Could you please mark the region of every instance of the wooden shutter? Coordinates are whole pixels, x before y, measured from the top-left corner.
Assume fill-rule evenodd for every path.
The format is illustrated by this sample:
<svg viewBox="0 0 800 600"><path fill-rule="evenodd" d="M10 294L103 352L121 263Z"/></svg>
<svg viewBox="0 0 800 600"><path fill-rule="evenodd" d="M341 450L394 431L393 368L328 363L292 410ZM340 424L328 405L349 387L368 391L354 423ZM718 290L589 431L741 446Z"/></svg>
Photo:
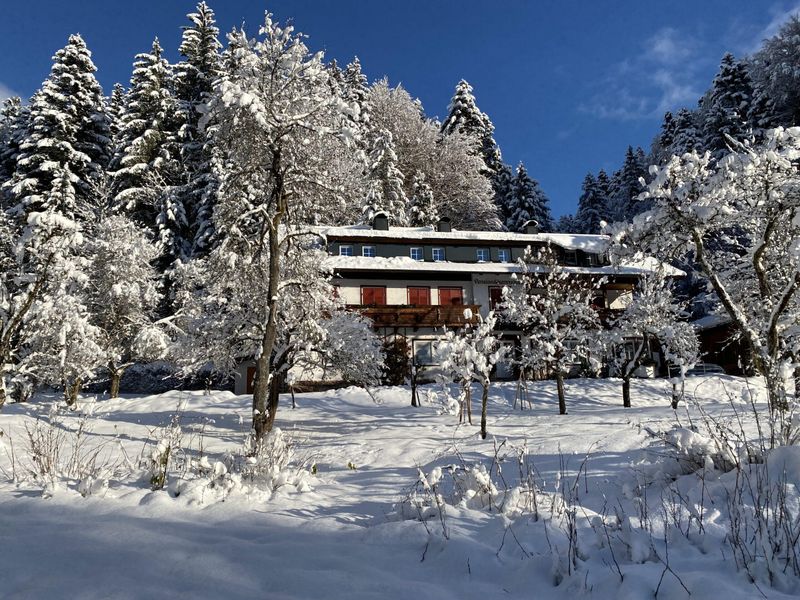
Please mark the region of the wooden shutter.
<svg viewBox="0 0 800 600"><path fill-rule="evenodd" d="M463 292L462 288L448 287L440 287L439 289L440 305L463 305Z"/></svg>
<svg viewBox="0 0 800 600"><path fill-rule="evenodd" d="M430 306L430 287L416 287L408 286L408 303L412 305Z"/></svg>
<svg viewBox="0 0 800 600"><path fill-rule="evenodd" d="M386 287L365 287L361 287L362 305L386 305Z"/></svg>

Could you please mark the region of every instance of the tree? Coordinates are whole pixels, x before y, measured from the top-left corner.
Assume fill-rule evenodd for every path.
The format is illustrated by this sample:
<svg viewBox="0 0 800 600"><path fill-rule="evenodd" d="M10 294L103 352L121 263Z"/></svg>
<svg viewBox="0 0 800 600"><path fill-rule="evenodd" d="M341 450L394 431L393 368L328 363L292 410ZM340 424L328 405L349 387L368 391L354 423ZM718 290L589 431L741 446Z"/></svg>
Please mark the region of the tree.
<svg viewBox="0 0 800 600"><path fill-rule="evenodd" d="M752 85L748 71L744 63L735 59L732 54L726 53L722 59L719 70L713 81L712 86L701 103L700 116L702 123L702 148L711 152L717 159L729 151L730 140L743 141L749 134L751 128L749 118L753 95Z"/></svg>
<svg viewBox="0 0 800 600"><path fill-rule="evenodd" d="M666 157L667 159L674 155L681 156L686 153L696 150L701 152L701 144L700 133L697 128L695 113L683 107L678 113L676 117L674 140Z"/></svg>
<svg viewBox="0 0 800 600"><path fill-rule="evenodd" d="M777 34L767 40L759 51L754 54L750 71L756 88L757 108L751 118L754 123L763 127L774 125L792 126L800 124L800 48L796 40L800 34L800 19L795 14L786 21Z"/></svg>
<svg viewBox="0 0 800 600"><path fill-rule="evenodd" d="M611 205L613 209L614 219L618 221L629 221L640 211L639 195L644 191L644 178L646 174L646 169L630 145L627 150L624 162L619 172L615 174L614 194L611 199Z"/></svg>
<svg viewBox="0 0 800 600"><path fill-rule="evenodd" d="M591 350L594 345L594 334L599 326L597 314L590 304L596 286L590 285L577 274L565 271L558 261L556 251L548 245L535 252L529 248L519 262L521 273L518 284L504 288L501 309L503 318L519 327L524 340L518 362L523 374L530 373L535 369L545 368L556 377L560 415L567 413L564 386L564 379L577 362L591 359Z"/></svg>
<svg viewBox="0 0 800 600"><path fill-rule="evenodd" d="M194 13L186 15L192 24L185 26L179 51L183 59L175 68L175 97L179 112L180 128L178 134L181 165L181 186L177 193L179 197L178 204L184 208L188 225L187 240L191 254L207 252L213 237L212 214L217 185L212 168L213 133L215 129L212 123L206 123L201 129L200 122L212 97L214 81L219 77L221 70L219 31L216 25L214 11L204 2L199 2Z"/></svg>
<svg viewBox="0 0 800 600"><path fill-rule="evenodd" d="M337 135L345 119L331 90L321 54L312 54L291 26L281 27L267 14L260 38L242 42L216 85L210 112L217 123L216 152L225 159L215 162L220 185L213 221L221 240L207 257L190 265L187 289L181 293L196 302L187 308L188 327L208 344L208 357L218 370L230 371L237 362L254 360L256 372L253 399L253 432L259 442L274 423L278 395L269 391L278 387L279 379L273 371L287 301L303 301L303 285L319 278L306 274L299 279L287 278L287 266L294 257L307 259L319 274L320 262L318 255L294 250L306 236L292 224L301 223L307 210L330 194L329 164L319 150L326 145L347 142Z"/></svg>
<svg viewBox="0 0 800 600"><path fill-rule="evenodd" d="M507 210L512 214L506 224L506 228L513 232L524 232L525 224L529 221L535 221L541 231L552 231L554 227L549 205L549 201L537 182L529 177L524 165L520 163L517 168L512 184L510 194L505 203Z"/></svg>
<svg viewBox="0 0 800 600"><path fill-rule="evenodd" d="M608 184L607 177L602 181L599 174L597 179L591 173L586 175L582 188L582 194L579 199L578 208L574 218L576 228L578 233L597 234L601 231L603 222L609 221L607 188ZM601 174L606 175L601 170Z"/></svg>
<svg viewBox="0 0 800 600"><path fill-rule="evenodd" d="M392 224L399 226L408 226L409 201L403 186L405 179L404 175L397 166L398 159L394 149L391 131L383 130L375 138L370 154L369 180L365 206L363 210L363 220L367 223L371 222L376 213L381 212L386 213Z"/></svg>
<svg viewBox="0 0 800 600"><path fill-rule="evenodd" d="M110 147L109 123L102 90L94 75L96 69L91 59L91 54L80 35L71 35L66 46L54 54L51 72L31 101L27 129L19 145L14 176L3 184L4 191L11 196L18 209L26 213L41 210L47 201L59 201L61 213L69 218L74 218L79 207L93 192L94 182L103 174L109 159ZM60 185L60 180L65 174L73 190L66 194L51 194L52 190Z"/></svg>
<svg viewBox="0 0 800 600"><path fill-rule="evenodd" d="M138 224L149 229L158 240L161 247L160 268L167 271L177 260L185 260L189 251L187 215L177 188L181 178L180 147L178 139L179 117L178 105L172 91L172 70L162 55L161 46L156 38L149 53L136 55L116 152L111 166L116 205L132 217Z"/></svg>
<svg viewBox="0 0 800 600"><path fill-rule="evenodd" d="M85 253L90 262L88 272L92 274L87 284L88 308L91 315L91 322L96 329L96 342L102 351L100 363L105 366L110 377L110 398L118 397L121 379L126 369L139 360L151 361L161 358L166 354L168 341L162 329L156 325L156 312L161 299L158 271L152 266L158 255L157 249L144 230L124 215L114 214L95 223L91 238L87 241Z"/></svg>
<svg viewBox="0 0 800 600"><path fill-rule="evenodd" d="M4 100L0 113L0 183L10 180L15 173L20 146L27 128L29 115L27 109L23 107L19 97L12 97ZM0 206L4 206L2 199L2 191L0 188Z"/></svg>
<svg viewBox="0 0 800 600"><path fill-rule="evenodd" d="M410 204L410 224L415 227L428 226L434 226L440 219L440 218L431 188L425 180L424 173L418 172L414 174L412 182L412 189L413 193Z"/></svg>
<svg viewBox="0 0 800 600"><path fill-rule="evenodd" d="M482 387L482 402L480 434L482 439L487 438L487 409L490 384L490 376L495 366L503 357L505 347L501 344L499 335L495 332L496 318L493 310L484 318L477 314L477 323L473 324L469 323L473 316L470 309L465 309L464 318L468 322L460 331L448 330L441 341L436 343L434 350L436 356L442 357L441 368L446 379L459 383L461 390L461 408L459 420L463 420L464 407L466 406L468 419L471 425L471 397L470 388L473 381L479 382Z"/></svg>
<svg viewBox="0 0 800 600"><path fill-rule="evenodd" d="M696 361L699 354L698 340L693 326L683 320L685 315L673 295L671 285L660 271L642 278L637 289L632 293L629 303L621 313L610 321L610 327L605 333L608 353L615 371L622 379L623 407L631 407L630 382L635 372L649 356L654 347L660 347L668 361L673 360L679 377L683 378L687 369Z"/></svg>
<svg viewBox="0 0 800 600"><path fill-rule="evenodd" d="M795 250L800 233L796 216L800 203L800 179L794 162L800 152L800 132L778 128L768 132L761 147L741 147L715 165L710 155L693 153L673 158L656 172L647 192L654 208L634 219L632 227L614 234L645 252L665 257L692 252L699 267L752 354L755 368L765 378L773 422L780 426L773 430L773 443L777 437L785 439L787 425L784 419L788 405L782 372L792 361L796 343L794 323L797 318L797 290L800 285L800 268Z"/></svg>

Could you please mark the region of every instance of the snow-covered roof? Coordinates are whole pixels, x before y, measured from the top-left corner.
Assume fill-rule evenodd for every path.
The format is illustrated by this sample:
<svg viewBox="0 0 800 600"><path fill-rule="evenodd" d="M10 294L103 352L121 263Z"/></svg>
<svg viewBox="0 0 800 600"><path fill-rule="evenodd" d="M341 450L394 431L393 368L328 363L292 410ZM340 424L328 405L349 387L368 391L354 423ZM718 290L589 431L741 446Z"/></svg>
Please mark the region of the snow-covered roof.
<svg viewBox="0 0 800 600"><path fill-rule="evenodd" d="M696 329L701 331L715 328L716 327L730 323L731 319L728 315L720 314L709 314L692 321L691 323Z"/></svg>
<svg viewBox="0 0 800 600"><path fill-rule="evenodd" d="M391 227L387 230L376 230L367 225L355 225L336 227L316 227L314 231L328 237L345 238L413 239L418 240L456 241L486 241L530 243L537 242L550 242L566 249L583 251L591 253L603 253L609 244L609 237L604 235L546 233L531 234L491 231L459 231L441 232L432 227Z"/></svg>
<svg viewBox="0 0 800 600"><path fill-rule="evenodd" d="M332 268L334 272L347 271L403 271L428 272L508 274L521 272L521 267L516 263L501 263L493 262L477 263L417 261L408 257L393 257L389 258L354 256L330 256L326 261L326 266ZM562 267L565 272L592 275L642 275L654 272L658 267L660 261L649 257L639 261L622 263L619 267L611 266L584 267L568 266ZM677 277L685 275L685 273L668 265L663 265L666 275ZM532 271L535 267L529 267Z"/></svg>

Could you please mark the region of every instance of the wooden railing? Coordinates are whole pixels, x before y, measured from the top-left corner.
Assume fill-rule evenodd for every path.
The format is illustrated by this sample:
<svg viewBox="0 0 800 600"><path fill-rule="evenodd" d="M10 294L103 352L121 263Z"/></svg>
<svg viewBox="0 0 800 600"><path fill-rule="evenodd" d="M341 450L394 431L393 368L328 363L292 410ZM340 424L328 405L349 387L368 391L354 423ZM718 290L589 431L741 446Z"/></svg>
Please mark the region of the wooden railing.
<svg viewBox="0 0 800 600"><path fill-rule="evenodd" d="M377 327L440 327L444 326L453 327L462 326L468 322L476 323L480 305L433 305L429 306L411 305L384 305L378 306L352 305L347 307L359 311L365 316L371 319ZM468 321L463 314L466 309L471 309L473 317Z"/></svg>

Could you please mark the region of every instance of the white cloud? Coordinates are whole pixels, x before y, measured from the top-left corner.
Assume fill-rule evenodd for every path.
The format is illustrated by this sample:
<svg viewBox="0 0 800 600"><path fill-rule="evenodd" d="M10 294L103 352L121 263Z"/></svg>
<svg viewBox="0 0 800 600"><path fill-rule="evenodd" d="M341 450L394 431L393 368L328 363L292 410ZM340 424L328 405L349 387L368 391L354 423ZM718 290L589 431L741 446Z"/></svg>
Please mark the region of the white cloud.
<svg viewBox="0 0 800 600"><path fill-rule="evenodd" d="M10 97L19 95L10 88L1 82L0 83L0 102L1 102Z"/></svg>
<svg viewBox="0 0 800 600"><path fill-rule="evenodd" d="M580 110L604 119L627 120L647 119L660 116L666 111L695 103L702 92L696 81L699 67L707 58L702 55L702 44L696 39L673 28L665 27L658 30L643 43L641 53L616 65L607 76L593 86L594 90L588 101L580 105Z"/></svg>

